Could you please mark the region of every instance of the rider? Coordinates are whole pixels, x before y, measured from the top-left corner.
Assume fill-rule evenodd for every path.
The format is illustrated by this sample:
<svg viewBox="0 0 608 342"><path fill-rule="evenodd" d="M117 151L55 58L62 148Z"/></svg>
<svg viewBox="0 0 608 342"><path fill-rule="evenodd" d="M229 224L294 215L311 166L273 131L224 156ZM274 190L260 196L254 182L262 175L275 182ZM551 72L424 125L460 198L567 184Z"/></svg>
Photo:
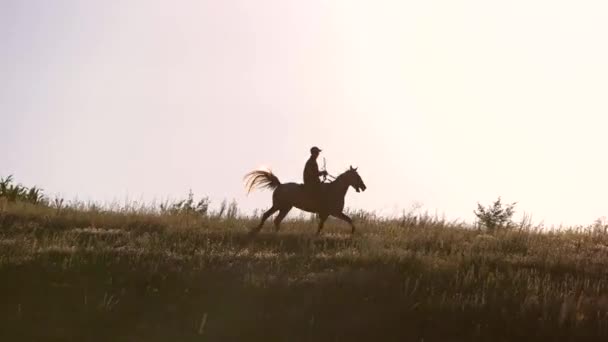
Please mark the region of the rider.
<svg viewBox="0 0 608 342"><path fill-rule="evenodd" d="M319 194L321 187L321 182L319 177L328 175L327 171L319 171L318 165L316 160L322 150L315 146L310 149L311 155L307 162L306 162L303 175L305 187L311 190L315 194Z"/></svg>

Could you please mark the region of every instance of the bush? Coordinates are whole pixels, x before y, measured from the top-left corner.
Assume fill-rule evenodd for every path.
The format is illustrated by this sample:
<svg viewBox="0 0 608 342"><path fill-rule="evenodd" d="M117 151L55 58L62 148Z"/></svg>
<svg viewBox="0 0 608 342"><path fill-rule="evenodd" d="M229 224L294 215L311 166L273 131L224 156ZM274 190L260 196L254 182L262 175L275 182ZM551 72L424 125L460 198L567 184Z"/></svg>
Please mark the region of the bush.
<svg viewBox="0 0 608 342"><path fill-rule="evenodd" d="M474 213L482 226L491 231L502 228L508 228L512 226L512 217L515 211L514 209L516 202L510 204L502 205L500 196L493 204L488 206L485 208L477 202L477 209Z"/></svg>
<svg viewBox="0 0 608 342"><path fill-rule="evenodd" d="M162 213L166 213L175 215L178 214L191 213L195 213L199 214L203 216L207 216L209 207L210 201L208 197L202 197L199 201L195 203L194 198L194 194L190 189L187 199L182 200L172 204L161 204L160 207Z"/></svg>
<svg viewBox="0 0 608 342"><path fill-rule="evenodd" d="M13 177L14 176L10 175L6 178L0 178L0 198L4 198L7 202L17 202L17 201L30 203L35 204L46 204L47 200L43 194L43 190L35 186L30 188L28 188L20 184L13 184Z"/></svg>

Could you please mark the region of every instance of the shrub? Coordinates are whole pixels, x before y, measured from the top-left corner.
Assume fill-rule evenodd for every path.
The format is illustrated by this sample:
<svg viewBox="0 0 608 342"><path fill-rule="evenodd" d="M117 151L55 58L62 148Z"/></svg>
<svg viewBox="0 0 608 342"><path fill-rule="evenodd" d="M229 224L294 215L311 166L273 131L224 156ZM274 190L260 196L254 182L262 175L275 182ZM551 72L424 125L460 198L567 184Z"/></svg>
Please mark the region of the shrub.
<svg viewBox="0 0 608 342"><path fill-rule="evenodd" d="M0 178L0 198L5 198L6 201L11 202L15 202L19 201L24 202L35 204L46 204L47 200L43 194L43 190L35 186L30 188L28 188L20 184L13 184L13 176L9 175L8 177L4 178Z"/></svg>
<svg viewBox="0 0 608 342"><path fill-rule="evenodd" d="M488 206L485 208L477 202L477 208L474 212L482 226L491 231L502 228L508 228L512 226L512 217L515 211L516 202L510 204L502 205L500 196L493 204Z"/></svg>
<svg viewBox="0 0 608 342"><path fill-rule="evenodd" d="M161 212L165 213L174 214L195 213L199 214L203 216L207 216L209 207L210 201L208 197L202 197L199 201L195 203L194 196L193 192L190 189L187 199L182 200L172 204L161 204L160 206Z"/></svg>

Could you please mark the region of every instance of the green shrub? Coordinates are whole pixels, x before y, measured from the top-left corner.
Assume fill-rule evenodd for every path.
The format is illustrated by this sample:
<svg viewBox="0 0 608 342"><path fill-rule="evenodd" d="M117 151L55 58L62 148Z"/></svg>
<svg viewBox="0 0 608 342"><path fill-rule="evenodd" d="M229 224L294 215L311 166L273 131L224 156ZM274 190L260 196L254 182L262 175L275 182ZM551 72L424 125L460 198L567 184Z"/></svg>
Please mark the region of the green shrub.
<svg viewBox="0 0 608 342"><path fill-rule="evenodd" d="M0 198L5 198L9 202L15 202L19 201L24 202L35 204L47 204L47 199L43 194L43 190L35 186L30 188L28 188L20 184L14 184L12 175L7 176L9 177L3 178L0 177Z"/></svg>
<svg viewBox="0 0 608 342"><path fill-rule="evenodd" d="M187 199L182 200L175 203L169 204L161 204L160 207L161 213L174 214L196 213L207 217L209 208L210 201L208 197L203 197L197 202L195 202L193 193L190 189Z"/></svg>
<svg viewBox="0 0 608 342"><path fill-rule="evenodd" d="M488 206L485 208L478 203L477 205L477 209L474 213L482 226L491 231L502 228L508 228L512 226L512 217L515 211L514 209L516 202L504 205L501 202L500 196L493 204Z"/></svg>

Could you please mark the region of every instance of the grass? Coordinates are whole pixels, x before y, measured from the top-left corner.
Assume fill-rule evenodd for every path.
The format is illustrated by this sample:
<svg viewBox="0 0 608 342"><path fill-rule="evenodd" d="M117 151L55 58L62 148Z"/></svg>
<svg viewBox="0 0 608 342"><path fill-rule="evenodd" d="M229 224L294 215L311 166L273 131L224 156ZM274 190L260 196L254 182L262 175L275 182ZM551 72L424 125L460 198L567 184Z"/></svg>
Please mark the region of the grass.
<svg viewBox="0 0 608 342"><path fill-rule="evenodd" d="M515 229L486 234L465 225L426 216L390 220L359 215L357 235L351 238L348 227L337 221L330 221L321 237L315 237L315 223L303 219L287 221L276 235L269 225L255 239L248 239L246 232L257 220L235 216L201 215L195 212L162 212L148 207L103 209L84 205L53 207L0 201L0 341L431 341L511 341L515 340L558 341L604 341L608 336L608 237L601 226L544 232L528 229Z"/></svg>

